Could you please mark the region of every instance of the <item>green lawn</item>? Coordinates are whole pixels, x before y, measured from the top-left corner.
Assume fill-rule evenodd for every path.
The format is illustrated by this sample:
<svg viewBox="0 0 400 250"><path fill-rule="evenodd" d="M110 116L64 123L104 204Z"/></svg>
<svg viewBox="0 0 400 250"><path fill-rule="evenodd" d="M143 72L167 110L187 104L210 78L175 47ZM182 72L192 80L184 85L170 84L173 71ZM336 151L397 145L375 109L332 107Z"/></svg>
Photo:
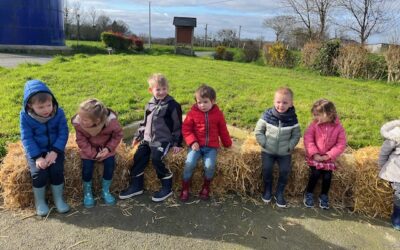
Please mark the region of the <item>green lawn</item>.
<svg viewBox="0 0 400 250"><path fill-rule="evenodd" d="M119 113L122 125L142 118L144 106L149 97L146 80L151 73L158 72L164 73L170 81L170 92L183 106L184 113L188 110L193 102L193 92L202 83L208 83L216 89L218 98L217 102L224 112L228 123L251 130L263 111L272 105L273 92L277 87L286 85L292 88L295 94L295 105L303 132L311 118L310 107L317 98L325 97L335 102L342 121L347 132L349 144L354 148L381 144L379 129L384 122L400 117L400 110L396 104L399 99L399 86L376 81L352 80L335 77L324 77L308 71L282 69L235 62L217 61L209 59L170 55L153 56L149 55L103 55L89 56L78 54L72 57L57 57L47 65L25 64L13 69L0 68L0 91L1 95L0 104L3 108L0 111L0 156L5 155L4 146L6 141L19 139L19 112L21 108L24 82L29 79L40 79L47 83L66 112L68 119L74 114L79 103L88 97L97 97Z"/></svg>

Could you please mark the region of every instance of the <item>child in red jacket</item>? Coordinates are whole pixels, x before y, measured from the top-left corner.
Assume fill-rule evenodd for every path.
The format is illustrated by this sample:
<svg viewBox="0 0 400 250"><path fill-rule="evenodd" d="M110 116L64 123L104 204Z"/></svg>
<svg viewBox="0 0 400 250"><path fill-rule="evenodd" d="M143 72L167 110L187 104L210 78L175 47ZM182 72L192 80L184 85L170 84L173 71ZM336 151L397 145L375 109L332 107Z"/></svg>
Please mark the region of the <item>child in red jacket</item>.
<svg viewBox="0 0 400 250"><path fill-rule="evenodd" d="M89 99L80 104L78 114L71 119L72 123L76 131L76 141L80 149L80 154L83 166L82 170L83 188L84 196L83 203L86 208L94 207L95 203L92 192L92 179L94 164L96 161L103 162L104 166L102 184L102 194L105 204L112 205L117 202L109 190L112 180L113 173L115 165L115 159L116 149L120 142L123 136L122 129L118 121L117 116L114 112L104 106L104 104L96 99Z"/></svg>
<svg viewBox="0 0 400 250"><path fill-rule="evenodd" d="M209 198L210 186L215 170L217 150L220 146L219 138L220 138L224 147L230 147L232 143L223 114L215 103L216 99L216 94L214 89L206 85L202 85L196 90L195 95L196 104L194 104L183 122L182 131L183 136L188 146L190 147L185 164L183 175L182 190L180 196L181 201L187 201L189 198L190 179L200 157L203 157L204 167L204 182L201 190L199 194L201 199L206 200Z"/></svg>
<svg viewBox="0 0 400 250"><path fill-rule="evenodd" d="M326 99L321 99L316 101L311 109L314 119L313 121L304 134L304 143L305 147L307 164L310 166L310 175L308 185L307 185L304 197L304 205L309 208L314 206L313 193L315 187L320 176L322 177L322 186L319 198L319 206L324 209L329 209L329 203L328 194L331 182L332 175L332 171L336 169L335 161L338 156L343 153L346 147L346 140L345 131L338 118L334 104Z"/></svg>

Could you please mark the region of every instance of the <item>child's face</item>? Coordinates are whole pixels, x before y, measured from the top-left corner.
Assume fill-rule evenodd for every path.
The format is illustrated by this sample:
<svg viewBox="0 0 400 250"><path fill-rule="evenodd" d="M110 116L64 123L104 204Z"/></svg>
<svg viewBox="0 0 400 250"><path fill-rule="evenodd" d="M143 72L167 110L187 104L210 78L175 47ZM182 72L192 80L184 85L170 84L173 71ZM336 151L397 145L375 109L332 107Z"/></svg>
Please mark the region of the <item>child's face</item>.
<svg viewBox="0 0 400 250"><path fill-rule="evenodd" d="M53 110L53 104L52 100L48 100L42 103L36 102L32 104L29 105L30 107L34 112L36 114L39 116L47 118L48 117L52 114Z"/></svg>
<svg viewBox="0 0 400 250"><path fill-rule="evenodd" d="M330 117L328 116L324 113L318 113L314 111L313 113L313 117L315 121L318 121L316 122L320 124L322 123L331 122Z"/></svg>
<svg viewBox="0 0 400 250"><path fill-rule="evenodd" d="M196 99L197 107L203 112L208 112L212 108L215 103L216 102L209 99L211 98L202 98L200 95L196 94Z"/></svg>
<svg viewBox="0 0 400 250"><path fill-rule="evenodd" d="M94 126L99 123L100 123L100 119L93 120L86 112L80 111L79 113L80 121L80 125L85 128L90 128Z"/></svg>
<svg viewBox="0 0 400 250"><path fill-rule="evenodd" d="M155 98L159 100L163 100L168 94L168 86L161 86L157 84L152 87L149 88L149 92L152 93L152 94Z"/></svg>
<svg viewBox="0 0 400 250"><path fill-rule="evenodd" d="M292 99L289 95L282 94L280 93L276 93L274 99L274 106L276 110L280 113L282 113L286 112L289 108L293 106Z"/></svg>

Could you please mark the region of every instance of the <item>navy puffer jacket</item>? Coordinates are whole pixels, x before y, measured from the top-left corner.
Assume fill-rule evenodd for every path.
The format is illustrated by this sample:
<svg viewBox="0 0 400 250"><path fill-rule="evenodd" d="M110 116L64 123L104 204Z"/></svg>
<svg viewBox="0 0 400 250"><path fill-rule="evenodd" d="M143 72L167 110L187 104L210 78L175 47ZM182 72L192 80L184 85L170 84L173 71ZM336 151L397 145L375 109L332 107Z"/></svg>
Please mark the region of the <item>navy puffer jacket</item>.
<svg viewBox="0 0 400 250"><path fill-rule="evenodd" d="M54 151L58 153L63 153L68 139L68 127L64 112L58 105L57 101L47 86L42 82L38 80L31 80L26 82L24 90L23 107L20 113L20 122L21 138L25 152L29 158L36 159L40 157L44 154L50 151ZM49 93L53 98L53 105L57 107L55 115L50 120L45 123L40 122L29 115L27 107L29 99L35 94L40 92Z"/></svg>

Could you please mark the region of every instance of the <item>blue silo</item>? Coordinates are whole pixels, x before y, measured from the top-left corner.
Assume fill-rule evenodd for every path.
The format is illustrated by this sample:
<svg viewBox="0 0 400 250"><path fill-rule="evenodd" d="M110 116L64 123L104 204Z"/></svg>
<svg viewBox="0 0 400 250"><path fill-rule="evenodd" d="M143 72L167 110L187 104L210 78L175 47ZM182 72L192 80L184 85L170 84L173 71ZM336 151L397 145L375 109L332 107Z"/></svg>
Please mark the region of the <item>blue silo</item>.
<svg viewBox="0 0 400 250"><path fill-rule="evenodd" d="M64 38L63 7L62 0L0 0L0 45L35 45L58 46L65 46Z"/></svg>

